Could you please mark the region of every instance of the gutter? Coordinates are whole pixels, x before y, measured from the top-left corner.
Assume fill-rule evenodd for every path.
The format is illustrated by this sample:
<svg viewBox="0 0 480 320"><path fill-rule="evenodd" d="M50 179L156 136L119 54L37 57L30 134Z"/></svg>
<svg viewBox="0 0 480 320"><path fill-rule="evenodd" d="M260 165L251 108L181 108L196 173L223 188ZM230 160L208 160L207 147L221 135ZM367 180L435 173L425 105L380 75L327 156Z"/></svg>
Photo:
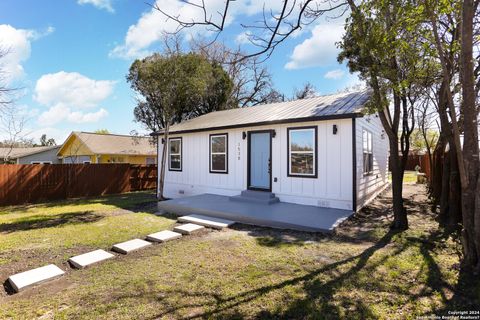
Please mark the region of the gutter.
<svg viewBox="0 0 480 320"><path fill-rule="evenodd" d="M365 116L361 113L348 113L348 114L317 116L300 118L290 119L275 120L241 124L237 124L221 126L200 128L195 129L177 130L170 130L168 134L179 134L210 131L230 129L261 126L270 125L291 123L306 122L327 120L342 119L353 119ZM158 131L150 134L150 136L158 136L163 134L163 131Z"/></svg>

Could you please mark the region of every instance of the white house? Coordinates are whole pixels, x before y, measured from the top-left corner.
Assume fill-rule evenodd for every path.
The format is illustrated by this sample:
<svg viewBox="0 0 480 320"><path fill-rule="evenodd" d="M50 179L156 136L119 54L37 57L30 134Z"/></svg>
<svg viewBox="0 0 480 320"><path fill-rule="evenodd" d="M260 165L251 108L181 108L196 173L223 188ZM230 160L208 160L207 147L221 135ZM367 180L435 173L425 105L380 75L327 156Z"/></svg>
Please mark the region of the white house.
<svg viewBox="0 0 480 320"><path fill-rule="evenodd" d="M277 201L312 206L349 210L350 214L360 208L384 189L388 182L388 141L377 115L362 115L362 110L369 97L367 91L323 96L307 99L213 112L178 124L171 127L168 141L159 143L158 152L161 159L162 143L168 143L168 152L166 164L165 197L176 198L205 194L212 194L233 197L238 196L246 189L268 194L269 204ZM248 191L242 195L249 196Z"/></svg>

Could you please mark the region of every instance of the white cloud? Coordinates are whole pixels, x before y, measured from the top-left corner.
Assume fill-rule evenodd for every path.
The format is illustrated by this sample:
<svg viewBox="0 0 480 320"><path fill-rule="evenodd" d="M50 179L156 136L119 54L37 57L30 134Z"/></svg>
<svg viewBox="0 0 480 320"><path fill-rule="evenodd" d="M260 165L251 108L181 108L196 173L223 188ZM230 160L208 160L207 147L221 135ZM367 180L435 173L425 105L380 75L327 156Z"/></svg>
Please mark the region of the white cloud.
<svg viewBox="0 0 480 320"><path fill-rule="evenodd" d="M38 120L40 124L47 126L63 121L68 121L74 123L79 123L96 122L108 115L108 112L102 108L93 112L85 112L81 110L97 107L104 100L111 95L115 82L106 80L94 80L75 72L70 73L63 71L57 73L44 75L36 82L34 98L39 104L50 108L41 114Z"/></svg>
<svg viewBox="0 0 480 320"><path fill-rule="evenodd" d="M172 33L176 31L178 27L178 23L166 17L156 9L152 8L149 12L143 14L136 24L130 26L125 37L124 44L115 47L110 53L110 57L119 57L128 59L141 57L149 54L151 45L161 40L164 35L168 33ZM200 8L183 3L177 0L157 0L156 5L164 11L170 14L177 16L181 19L198 20L203 19L203 13ZM216 7L219 8L219 4L223 3L223 0L215 0L208 3L209 11L216 12ZM192 35L199 31L199 27L192 27L184 31ZM216 18L213 15L212 19Z"/></svg>
<svg viewBox="0 0 480 320"><path fill-rule="evenodd" d="M90 4L100 9L104 9L112 13L114 12L114 9L112 5L112 0L78 0L77 3L81 5Z"/></svg>
<svg viewBox="0 0 480 320"><path fill-rule="evenodd" d="M250 34L247 32L242 32L236 36L235 41L236 43L241 45L244 44L251 44L250 39L249 41Z"/></svg>
<svg viewBox="0 0 480 320"><path fill-rule="evenodd" d="M55 105L59 104L66 105L78 108L89 108L97 106L99 102L103 101L112 93L115 82L106 80L94 80L75 72L70 72L61 71L56 73L43 75L37 82L35 88L35 100L43 105Z"/></svg>
<svg viewBox="0 0 480 320"><path fill-rule="evenodd" d="M329 71L324 75L324 78L328 79L332 79L337 80L342 78L345 74L346 73L342 70L340 69L337 69Z"/></svg>
<svg viewBox="0 0 480 320"><path fill-rule="evenodd" d="M118 57L128 59L144 57L151 52L151 46L160 41L165 34L172 33L178 29L178 23L168 18L157 10L153 8L151 10L143 14L136 23L128 28L123 44L117 46L109 53L110 57ZM183 21L204 21L204 13L202 9L178 0L156 0L155 4L165 12L172 15ZM263 8L263 2L250 0L251 1L241 1L232 3L225 21L225 26L230 25L239 14L252 15L261 12ZM225 5L225 0L211 0L206 2L207 15L211 16L211 20L219 24L221 20L220 12L223 12ZM184 29L183 34L188 38L200 35L205 36L212 34L212 28L198 25L193 27ZM279 5L274 2L269 4L274 10L282 3L278 1ZM197 0L191 2L201 6L201 1Z"/></svg>
<svg viewBox="0 0 480 320"><path fill-rule="evenodd" d="M31 41L36 40L53 32L55 28L51 27L47 28L45 31L41 32L33 30L16 29L10 25L2 24L0 27L0 48L6 52L6 55L0 59L2 71L4 72L3 79L7 84L14 80L21 78L25 72L22 63L29 59L31 52Z"/></svg>
<svg viewBox="0 0 480 320"><path fill-rule="evenodd" d="M344 31L343 25L325 24L319 24L313 28L311 37L305 40L300 44L295 47L289 61L285 66L286 69L298 69L310 67L333 65L337 63L336 59L339 52L336 43L340 41Z"/></svg>

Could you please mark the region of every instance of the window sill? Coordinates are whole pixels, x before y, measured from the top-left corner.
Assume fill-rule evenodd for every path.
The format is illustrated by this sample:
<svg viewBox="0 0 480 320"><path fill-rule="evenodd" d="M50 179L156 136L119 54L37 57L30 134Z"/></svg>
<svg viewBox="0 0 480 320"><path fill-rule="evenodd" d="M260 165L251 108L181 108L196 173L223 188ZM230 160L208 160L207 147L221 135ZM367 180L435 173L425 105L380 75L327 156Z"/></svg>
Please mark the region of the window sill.
<svg viewBox="0 0 480 320"><path fill-rule="evenodd" d="M318 177L317 174L313 175L305 175L291 174L287 174L287 177L298 178L316 178Z"/></svg>

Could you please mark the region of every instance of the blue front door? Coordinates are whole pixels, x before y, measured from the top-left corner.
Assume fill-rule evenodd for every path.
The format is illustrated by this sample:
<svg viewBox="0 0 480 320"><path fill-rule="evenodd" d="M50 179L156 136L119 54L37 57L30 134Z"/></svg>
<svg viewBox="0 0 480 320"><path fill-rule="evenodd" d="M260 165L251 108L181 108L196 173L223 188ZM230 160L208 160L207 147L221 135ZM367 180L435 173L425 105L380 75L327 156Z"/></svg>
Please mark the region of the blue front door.
<svg viewBox="0 0 480 320"><path fill-rule="evenodd" d="M250 189L271 190L271 132L249 132L249 178L248 180L249 184L248 188Z"/></svg>

